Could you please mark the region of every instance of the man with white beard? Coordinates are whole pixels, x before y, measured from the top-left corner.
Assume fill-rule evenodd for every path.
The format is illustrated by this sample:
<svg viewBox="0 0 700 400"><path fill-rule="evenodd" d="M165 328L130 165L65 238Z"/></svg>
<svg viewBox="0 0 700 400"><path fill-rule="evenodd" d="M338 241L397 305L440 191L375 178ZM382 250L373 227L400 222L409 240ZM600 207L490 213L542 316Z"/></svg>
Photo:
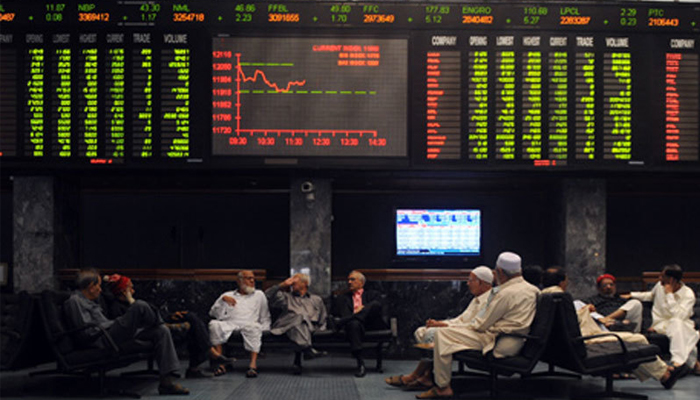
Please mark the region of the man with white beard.
<svg viewBox="0 0 700 400"><path fill-rule="evenodd" d="M261 347L262 332L270 329L271 320L266 295L261 291L255 289L255 280L254 273L248 270L238 272L238 290L225 292L218 298L210 310L210 316L215 319L209 322L210 339L213 345L221 352L223 343L227 342L233 332L240 331L243 338L245 350L250 351L250 362L246 377L258 377L257 360ZM221 364L214 374L219 375L225 373L227 368Z"/></svg>

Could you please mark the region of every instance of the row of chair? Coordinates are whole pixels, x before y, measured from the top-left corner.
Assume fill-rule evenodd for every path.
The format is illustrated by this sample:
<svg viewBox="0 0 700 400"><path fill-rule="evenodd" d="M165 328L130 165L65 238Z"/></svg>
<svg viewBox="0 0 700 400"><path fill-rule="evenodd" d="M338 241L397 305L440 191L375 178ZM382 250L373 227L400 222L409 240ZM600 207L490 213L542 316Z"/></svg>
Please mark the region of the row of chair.
<svg viewBox="0 0 700 400"><path fill-rule="evenodd" d="M528 335L513 335L525 339L525 344L518 356L502 358L494 358L491 352L484 356L480 351L465 351L455 354L454 359L472 369L487 372L490 380L490 398L498 398L498 375L512 376L517 373L524 377L533 377L546 375L571 376L585 375L602 376L606 379L605 390L599 393L585 393L581 398L617 398L621 397L647 400L648 396L623 392L618 392L613 389L613 374L632 371L641 364L655 360L661 350L656 346L625 342L613 333L593 336L582 336L572 298L569 293L541 294L537 307L537 311ZM599 336L612 336L614 341L591 344L586 344L587 340ZM549 372L541 373L533 373L534 367L541 361L548 363L550 367ZM555 366L577 374L566 374L554 372ZM460 371L464 371L461 364Z"/></svg>
<svg viewBox="0 0 700 400"><path fill-rule="evenodd" d="M138 371L155 374L153 359L154 349L150 343L134 341L117 346L106 330L100 329L105 346L101 348L85 348L74 342L75 335L80 330L69 330L64 320L63 305L71 293L47 290L37 295L31 295L25 292L14 295L3 295L2 364L3 370L17 370L34 366L56 360L56 368L31 372L30 376L49 374L64 374L88 376L97 373L99 395L104 396L107 391L105 384L106 373L111 370L127 366L137 361L148 360L148 371ZM120 392L120 394L138 398L139 394Z"/></svg>

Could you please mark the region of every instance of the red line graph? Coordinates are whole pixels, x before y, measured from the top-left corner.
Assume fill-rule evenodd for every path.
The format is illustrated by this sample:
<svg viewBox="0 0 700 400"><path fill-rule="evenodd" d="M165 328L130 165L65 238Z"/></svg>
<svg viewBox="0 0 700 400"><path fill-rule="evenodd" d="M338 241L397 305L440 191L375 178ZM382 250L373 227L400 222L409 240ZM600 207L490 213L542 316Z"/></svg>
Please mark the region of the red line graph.
<svg viewBox="0 0 700 400"><path fill-rule="evenodd" d="M240 53L236 53L237 65L236 63L237 77L237 83L241 77L243 82L256 82L259 76L262 78L266 85L267 85L271 88L275 89L275 91L284 93L289 92L292 86L303 86L306 84L306 80L298 81L290 81L287 85L285 89L279 88L277 84L269 81L263 71L256 69L252 77L246 77L244 73L240 64Z"/></svg>
<svg viewBox="0 0 700 400"><path fill-rule="evenodd" d="M235 118L236 122L236 135L247 134L252 136L256 134L262 134L267 137L269 133L279 136L283 134L289 134L293 137L298 134L302 134L305 136L314 135L331 134L333 138L337 135L344 135L347 137L352 134L356 134L363 138L366 135L377 138L377 130L340 130L334 129L330 130L308 129L241 129L241 83L250 82L256 82L260 77L266 85L279 93L286 93L290 91L292 86L304 86L307 80L292 81L288 82L285 89L281 88L274 82L270 82L263 71L256 69L252 76L246 76L242 68L240 59L242 53L235 53L236 59L236 94L236 114Z"/></svg>
<svg viewBox="0 0 700 400"><path fill-rule="evenodd" d="M286 88L282 89L275 83L269 81L263 71L256 69L252 77L247 77L243 71L240 61L241 54L236 52L236 82L237 86L236 95L236 121L237 125L235 133L240 134L240 105L241 107L240 98L240 89L241 82L256 82L260 76L265 84L277 92L285 93L289 92L292 86L302 86L306 84L306 80L298 81L292 81L288 82Z"/></svg>

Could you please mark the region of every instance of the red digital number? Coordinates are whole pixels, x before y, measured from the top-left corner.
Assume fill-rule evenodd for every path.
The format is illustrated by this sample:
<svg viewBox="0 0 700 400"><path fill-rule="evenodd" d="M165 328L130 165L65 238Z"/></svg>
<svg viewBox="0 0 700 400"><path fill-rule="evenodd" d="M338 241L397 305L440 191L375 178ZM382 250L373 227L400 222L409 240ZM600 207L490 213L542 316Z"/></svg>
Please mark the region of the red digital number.
<svg viewBox="0 0 700 400"><path fill-rule="evenodd" d="M229 144L231 145L238 146L242 146L247 145L248 139L245 137L240 137L236 136L234 137L230 137L229 140Z"/></svg>

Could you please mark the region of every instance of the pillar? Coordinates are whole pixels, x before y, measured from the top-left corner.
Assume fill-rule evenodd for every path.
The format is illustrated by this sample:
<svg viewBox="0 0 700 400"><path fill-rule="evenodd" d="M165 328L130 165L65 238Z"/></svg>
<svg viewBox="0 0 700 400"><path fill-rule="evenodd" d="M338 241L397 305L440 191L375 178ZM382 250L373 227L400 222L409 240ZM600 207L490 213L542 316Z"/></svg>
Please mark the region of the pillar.
<svg viewBox="0 0 700 400"><path fill-rule="evenodd" d="M290 270L291 274L299 272L307 273L310 277L311 283L310 291L325 298L331 295L331 236L332 198L331 181L327 179L292 179L290 194Z"/></svg>
<svg viewBox="0 0 700 400"><path fill-rule="evenodd" d="M596 293L595 282L596 277L605 272L606 248L606 183L604 179L570 179L563 182L563 188L563 255L564 263L570 282L568 290L575 299L585 298Z"/></svg>

